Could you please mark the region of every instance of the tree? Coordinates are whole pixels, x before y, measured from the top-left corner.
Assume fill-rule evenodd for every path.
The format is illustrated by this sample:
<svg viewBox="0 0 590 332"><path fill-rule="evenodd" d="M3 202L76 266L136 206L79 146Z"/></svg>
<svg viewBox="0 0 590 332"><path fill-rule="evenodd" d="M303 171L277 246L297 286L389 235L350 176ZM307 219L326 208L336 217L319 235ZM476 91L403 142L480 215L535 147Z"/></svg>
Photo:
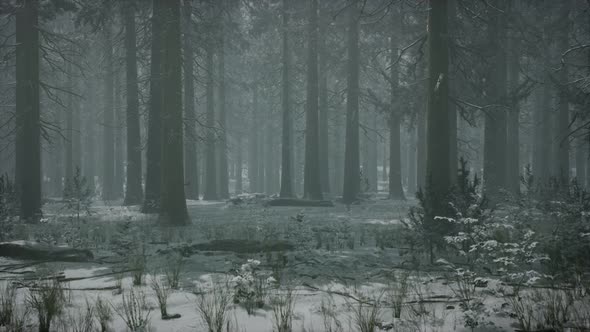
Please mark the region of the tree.
<svg viewBox="0 0 590 332"><path fill-rule="evenodd" d="M159 211L160 201L161 179L161 155L162 151L161 140L161 113L162 105L161 76L162 46L163 42L162 31L164 27L162 15L164 3L160 0L153 0L152 5L152 21L151 52L150 75L150 94L148 124L148 133L146 159L146 180L144 202L142 210L145 213L153 213Z"/></svg>
<svg viewBox="0 0 590 332"><path fill-rule="evenodd" d="M20 219L30 222L35 222L39 220L41 213L41 130L39 87L39 56L38 5L38 0L23 1L16 12L16 157L16 183L20 206Z"/></svg>
<svg viewBox="0 0 590 332"><path fill-rule="evenodd" d="M187 182L186 191L187 198L199 200L199 177L197 156L196 131L196 121L195 100L193 59L194 55L192 41L193 36L192 9L192 0L184 0L184 46L183 50L184 60L184 115L186 119L185 128L185 142L184 161L185 177Z"/></svg>
<svg viewBox="0 0 590 332"><path fill-rule="evenodd" d="M497 1L497 7L490 9L491 13L489 32L490 49L492 53L492 58L490 62L487 90L488 101L491 107L485 114L484 143L484 187L486 195L492 204L497 203L501 195L501 190L506 188L506 153L507 139L506 124L507 114L506 110L507 90L507 56L503 46L506 41L506 25L505 0Z"/></svg>
<svg viewBox="0 0 590 332"><path fill-rule="evenodd" d="M426 180L426 193L427 210L432 214L424 217L431 220L436 216L445 216L447 204L446 199L451 183L450 179L449 128L449 121L448 110L449 96L448 61L447 0L431 0L428 15L428 81L427 94L428 104L427 115Z"/></svg>
<svg viewBox="0 0 590 332"><path fill-rule="evenodd" d="M205 139L206 149L205 180L205 189L203 199L206 200L218 200L217 185L217 174L215 146L215 119L214 96L214 78L213 52L212 45L210 45L206 51L206 68L207 72L206 89L206 95L207 99L206 106L206 135Z"/></svg>
<svg viewBox="0 0 590 332"><path fill-rule="evenodd" d="M114 91L114 78L113 55L113 38L110 24L105 24L103 28L104 38L104 76L103 78L104 92L103 131L103 166L102 189L102 196L103 200L107 201L116 199L115 178L115 128Z"/></svg>
<svg viewBox="0 0 590 332"><path fill-rule="evenodd" d="M348 17L348 61L347 68L348 72L347 83L347 105L346 119L345 150L343 192L343 203L350 204L357 200L360 189L360 163L359 140L359 39L359 20L360 14L358 10L358 5L356 0L349 0Z"/></svg>
<svg viewBox="0 0 590 332"><path fill-rule="evenodd" d="M183 147L183 129L181 83L182 75L180 13L180 0L167 0L163 10L163 17L166 23L163 33L162 80L162 123L161 186L160 211L159 218L163 224L176 226L189 224L189 220L184 190Z"/></svg>
<svg viewBox="0 0 590 332"><path fill-rule="evenodd" d="M398 42L393 32L390 39L390 75L389 79L390 85L390 89L391 107L388 121L390 134L389 157L389 199L404 200L405 198L402 185L401 162L401 132L400 128L401 124L401 114L400 103L395 101L399 96L399 63L397 60L399 55ZM399 15L391 15L392 19L392 32L398 18L403 31L403 15L400 11Z"/></svg>
<svg viewBox="0 0 590 332"><path fill-rule="evenodd" d="M307 59L307 85L306 108L305 147L304 182L304 198L315 200L319 200L323 199L320 176L319 153L319 135L318 98L318 7L317 0L309 0L308 52Z"/></svg>
<svg viewBox="0 0 590 332"><path fill-rule="evenodd" d="M127 139L126 140L127 147L126 186L124 205L136 205L141 203L142 199L142 178L141 155L141 145L139 115L138 86L137 77L136 40L134 3L129 2L122 4L122 8L125 26L125 44L126 54L125 58L126 66L126 99L127 103L126 120Z"/></svg>
<svg viewBox="0 0 590 332"><path fill-rule="evenodd" d="M319 91L319 161L321 188L324 193L330 193L329 160L329 129L328 121L329 117L328 90L328 50L326 44L327 23L325 10L320 9L319 38L318 44L319 52Z"/></svg>
<svg viewBox="0 0 590 332"><path fill-rule="evenodd" d="M288 21L289 21L287 4L289 0L282 0L282 23L281 27L282 31L282 134L281 157L281 169L280 198L289 198L294 196L292 175L291 171L293 153L292 152L292 139L291 135L292 129L292 125L290 105L290 93L289 58Z"/></svg>
<svg viewBox="0 0 590 332"><path fill-rule="evenodd" d="M218 83L219 122L221 127L220 138L218 143L219 163L218 194L220 199L225 199L229 198L228 178L227 137L227 119L225 93L225 51L224 20L224 15L223 0L221 1L221 16L219 24L218 67L219 82Z"/></svg>

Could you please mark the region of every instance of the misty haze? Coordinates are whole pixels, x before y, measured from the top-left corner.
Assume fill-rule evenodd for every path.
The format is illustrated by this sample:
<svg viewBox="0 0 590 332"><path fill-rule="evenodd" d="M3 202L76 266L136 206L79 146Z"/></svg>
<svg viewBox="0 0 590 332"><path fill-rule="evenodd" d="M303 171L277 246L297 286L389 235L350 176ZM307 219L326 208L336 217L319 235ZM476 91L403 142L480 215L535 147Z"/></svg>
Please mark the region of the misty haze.
<svg viewBox="0 0 590 332"><path fill-rule="evenodd" d="M590 0L0 0L0 332L409 332L469 331L590 332Z"/></svg>

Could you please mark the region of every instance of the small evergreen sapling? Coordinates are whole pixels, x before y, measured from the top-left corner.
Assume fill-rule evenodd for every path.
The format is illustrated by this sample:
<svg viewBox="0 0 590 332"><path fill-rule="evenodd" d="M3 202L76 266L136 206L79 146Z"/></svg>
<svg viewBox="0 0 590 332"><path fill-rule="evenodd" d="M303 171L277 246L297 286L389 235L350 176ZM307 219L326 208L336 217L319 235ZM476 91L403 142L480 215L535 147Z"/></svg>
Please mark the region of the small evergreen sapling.
<svg viewBox="0 0 590 332"><path fill-rule="evenodd" d="M92 204L92 191L85 177L81 175L80 168L76 166L75 174L71 179L67 179L63 195L67 210L74 212L76 215L76 221L80 222L80 216L83 212L87 215L91 214L90 208Z"/></svg>

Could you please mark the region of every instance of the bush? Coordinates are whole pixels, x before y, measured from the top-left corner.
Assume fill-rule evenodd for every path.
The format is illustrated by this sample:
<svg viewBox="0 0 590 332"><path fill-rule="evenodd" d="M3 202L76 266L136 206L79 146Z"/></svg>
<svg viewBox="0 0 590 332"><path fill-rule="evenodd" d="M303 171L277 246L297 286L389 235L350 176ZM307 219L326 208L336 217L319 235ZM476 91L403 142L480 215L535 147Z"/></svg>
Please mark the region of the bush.
<svg viewBox="0 0 590 332"><path fill-rule="evenodd" d="M369 297L359 294L359 299L351 301L347 299L347 305L352 314L352 320L354 324L360 332L376 332L380 324L380 317L382 313L382 308L380 303L383 293L377 297Z"/></svg>
<svg viewBox="0 0 590 332"><path fill-rule="evenodd" d="M178 253L177 254L173 254L168 257L167 261L167 265L165 273L168 284L172 289L178 289L179 287L180 279L183 267L184 267L185 263L184 257Z"/></svg>
<svg viewBox="0 0 590 332"><path fill-rule="evenodd" d="M229 325L228 312L230 308L232 296L227 283L223 284L213 283L211 290L209 292L202 289L195 290L194 293L197 297L196 302L197 309L202 321L206 324L208 332L222 332L226 329L229 330Z"/></svg>
<svg viewBox="0 0 590 332"><path fill-rule="evenodd" d="M94 315L95 317L95 310L93 306L86 300L86 305L84 309L78 309L74 311L69 313L67 318L66 325L69 328L68 331L73 332L94 332L95 326Z"/></svg>
<svg viewBox="0 0 590 332"><path fill-rule="evenodd" d="M100 326L100 332L107 332L109 324L113 317L113 313L110 306L99 296L96 301L95 306L95 314Z"/></svg>
<svg viewBox="0 0 590 332"><path fill-rule="evenodd" d="M127 292L123 292L122 297L122 304L120 309L113 307L116 313L122 318L129 329L134 332L142 332L147 328L151 311L149 308L146 308L146 298L143 292L131 289Z"/></svg>
<svg viewBox="0 0 590 332"><path fill-rule="evenodd" d="M157 275L153 275L151 279L151 289L155 292L161 314L161 318L165 320L169 319L180 318L180 314L169 315L167 311L167 301L170 294L172 290L169 284L164 283Z"/></svg>
<svg viewBox="0 0 590 332"><path fill-rule="evenodd" d="M67 302L67 298L64 290L57 279L41 281L34 289L30 289L27 301L31 308L37 312L39 327L39 332L49 332L52 323L54 319L63 313L63 310Z"/></svg>
<svg viewBox="0 0 590 332"><path fill-rule="evenodd" d="M286 292L282 293L278 289L275 295L271 298L271 302L273 314L273 319L274 327L276 332L292 332L292 324L294 312L294 308L295 300L292 289L287 289Z"/></svg>
<svg viewBox="0 0 590 332"><path fill-rule="evenodd" d="M271 276L262 275L259 270L260 261L252 259L249 259L246 264L242 264L240 268L236 271L236 276L231 280L234 284L234 302L243 304L248 314L252 314L256 307L261 308L264 306L268 288L276 283L276 280Z"/></svg>

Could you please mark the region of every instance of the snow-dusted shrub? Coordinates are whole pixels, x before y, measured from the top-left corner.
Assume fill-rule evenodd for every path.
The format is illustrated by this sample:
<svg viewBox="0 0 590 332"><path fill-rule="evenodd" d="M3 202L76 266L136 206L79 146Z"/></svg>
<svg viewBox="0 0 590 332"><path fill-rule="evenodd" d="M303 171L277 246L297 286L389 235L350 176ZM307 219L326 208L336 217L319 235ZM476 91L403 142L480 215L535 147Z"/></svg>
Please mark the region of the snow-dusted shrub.
<svg viewBox="0 0 590 332"><path fill-rule="evenodd" d="M156 296L157 301L159 306L162 319L166 320L171 319L180 318L180 314L169 315L167 311L167 301L172 291L172 290L169 284L164 282L158 275L153 275L151 279L150 285Z"/></svg>
<svg viewBox="0 0 590 332"><path fill-rule="evenodd" d="M351 300L347 299L346 302L348 308L351 313L351 318L353 323L360 332L373 332L377 331L380 322L383 309L382 308L381 301L383 294L383 292L377 296L368 296L361 293L357 293L357 300Z"/></svg>
<svg viewBox="0 0 590 332"><path fill-rule="evenodd" d="M281 290L277 289L271 298L270 303L272 307L274 331L279 332L292 332L292 324L294 313L295 297L292 290L290 288L283 292Z"/></svg>
<svg viewBox="0 0 590 332"><path fill-rule="evenodd" d="M252 314L256 307L260 308L264 306L268 289L269 287L274 285L276 281L273 277L269 276L263 275L259 269L260 261L252 259L250 259L236 271L236 276L231 280L234 285L234 302L243 304L248 314Z"/></svg>
<svg viewBox="0 0 590 332"><path fill-rule="evenodd" d="M95 311L96 319L98 320L100 328L100 332L107 332L109 324L113 318L113 313L111 307L99 296L96 301L95 306Z"/></svg>
<svg viewBox="0 0 590 332"><path fill-rule="evenodd" d="M169 286L173 289L178 289L180 281L181 274L185 264L185 259L181 254L177 253L173 253L167 258L167 262L165 272L166 278Z"/></svg>
<svg viewBox="0 0 590 332"><path fill-rule="evenodd" d="M151 311L146 305L146 297L144 293L139 290L130 289L122 293L122 304L120 308L112 306L115 311L123 320L129 329L134 332L143 332L147 329L149 322L149 318Z"/></svg>
<svg viewBox="0 0 590 332"><path fill-rule="evenodd" d="M392 271L388 282L387 293L388 301L390 302L393 309L393 318L399 319L401 316L403 304L408 294L409 287L409 275L410 275L408 271L404 271L397 273L394 271Z"/></svg>
<svg viewBox="0 0 590 332"><path fill-rule="evenodd" d="M64 323L67 328L67 331L74 332L95 332L95 308L87 300L84 308L78 308L69 312Z"/></svg>
<svg viewBox="0 0 590 332"><path fill-rule="evenodd" d="M134 286L138 286L143 284L147 266L147 260L145 252L145 247L142 246L142 248L137 250L136 252L129 257L129 267L132 271L132 278Z"/></svg>
<svg viewBox="0 0 590 332"><path fill-rule="evenodd" d="M208 332L223 332L229 329L230 323L228 315L231 304L232 296L228 283L218 283L214 282L212 285L210 290L202 289L198 289L194 291L196 298L196 307L202 321L207 329Z"/></svg>
<svg viewBox="0 0 590 332"><path fill-rule="evenodd" d="M333 298L330 295L323 297L320 304L319 313L322 318L323 327L325 332L344 332L342 322L338 319L337 308Z"/></svg>
<svg viewBox="0 0 590 332"><path fill-rule="evenodd" d="M33 288L29 289L27 300L28 305L37 313L39 328L39 332L49 332L52 323L54 319L62 314L65 306L68 301L67 295L58 280L53 278L49 280L42 280Z"/></svg>

